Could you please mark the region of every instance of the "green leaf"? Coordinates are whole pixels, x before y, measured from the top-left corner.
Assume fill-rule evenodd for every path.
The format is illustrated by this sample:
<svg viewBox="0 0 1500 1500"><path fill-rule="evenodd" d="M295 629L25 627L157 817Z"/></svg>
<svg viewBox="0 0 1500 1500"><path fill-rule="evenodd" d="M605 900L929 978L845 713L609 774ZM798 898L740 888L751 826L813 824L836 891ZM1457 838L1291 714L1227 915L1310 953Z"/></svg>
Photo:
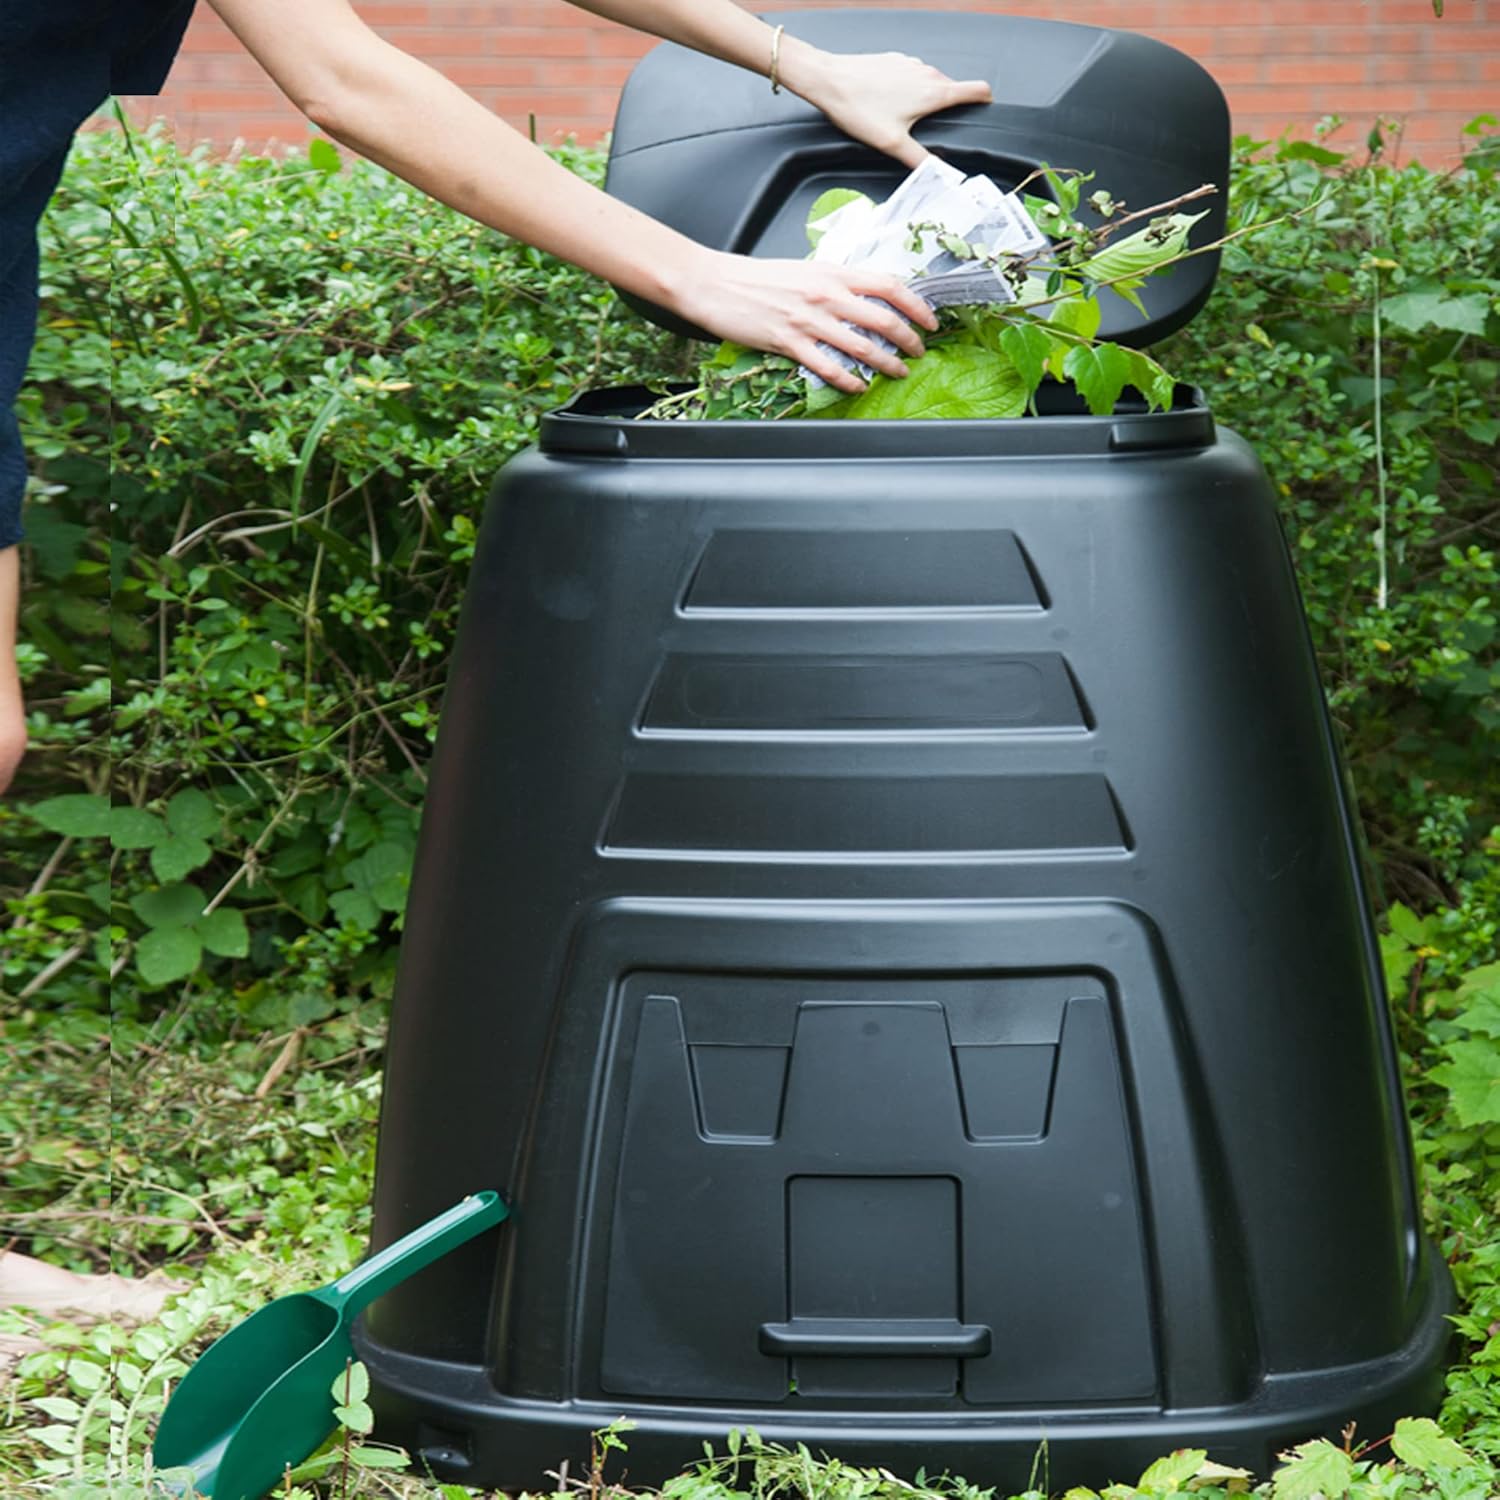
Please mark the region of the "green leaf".
<svg viewBox="0 0 1500 1500"><path fill-rule="evenodd" d="M871 201L866 195L856 190L844 188L834 188L821 193L809 210L806 221L806 234L811 247L816 248L826 230L821 226L822 221L855 200Z"/></svg>
<svg viewBox="0 0 1500 1500"><path fill-rule="evenodd" d="M1409 332L1418 332L1428 327L1483 336L1491 300L1481 293L1451 296L1440 289L1425 289L1400 293L1381 302L1382 319L1388 324Z"/></svg>
<svg viewBox="0 0 1500 1500"><path fill-rule="evenodd" d="M103 795L78 793L54 797L29 806L25 809L33 819L51 831L66 836L84 838L108 836L110 829L110 804Z"/></svg>
<svg viewBox="0 0 1500 1500"><path fill-rule="evenodd" d="M1411 946L1416 947L1423 946L1427 940L1425 925L1410 909L1399 903L1393 903L1387 911L1387 920L1391 931Z"/></svg>
<svg viewBox="0 0 1500 1500"><path fill-rule="evenodd" d="M336 1376L329 1392L337 1402L352 1404L364 1402L369 1395L370 1383L367 1369L361 1362L354 1360Z"/></svg>
<svg viewBox="0 0 1500 1500"><path fill-rule="evenodd" d="M1483 1040L1461 1040L1448 1043L1445 1050L1450 1060L1428 1070L1427 1077L1447 1089L1454 1114L1464 1128L1500 1123L1500 1051L1490 1037Z"/></svg>
<svg viewBox="0 0 1500 1500"><path fill-rule="evenodd" d="M1320 166L1335 166L1346 160L1346 153L1340 153L1307 141L1293 141L1283 144L1278 150L1276 154L1278 161L1308 161Z"/></svg>
<svg viewBox="0 0 1500 1500"><path fill-rule="evenodd" d="M1317 1439L1296 1446L1291 1455L1282 1456L1290 1460L1274 1475L1272 1491L1273 1500L1340 1500L1349 1493L1355 1474L1354 1464L1350 1456L1325 1439Z"/></svg>
<svg viewBox="0 0 1500 1500"><path fill-rule="evenodd" d="M1472 1463L1471 1457L1464 1448L1443 1433L1437 1422L1429 1418L1401 1418L1396 1423L1390 1445L1394 1453L1405 1463L1423 1473L1430 1473L1433 1469L1457 1467Z"/></svg>
<svg viewBox="0 0 1500 1500"><path fill-rule="evenodd" d="M364 1435L372 1431L374 1423L373 1411L367 1403L361 1401L345 1405L335 1405L334 1414L341 1426L348 1430Z"/></svg>
<svg viewBox="0 0 1500 1500"><path fill-rule="evenodd" d="M894 381L878 374L864 393L853 399L841 414L855 420L911 420L1009 418L1022 416L1029 396L1024 380L1009 359L969 343L937 344L912 365L908 378Z"/></svg>
<svg viewBox="0 0 1500 1500"><path fill-rule="evenodd" d="M1084 339L1093 339L1097 333L1101 319L1101 310L1097 301L1093 298L1071 297L1056 303L1051 309L1048 321L1051 326L1071 332Z"/></svg>
<svg viewBox="0 0 1500 1500"><path fill-rule="evenodd" d="M247 958L249 951L249 936L243 913L235 908L221 907L198 919L192 926L209 953L224 957Z"/></svg>
<svg viewBox="0 0 1500 1500"><path fill-rule="evenodd" d="M111 808L109 819L109 837L114 848L127 850L151 848L168 838L168 829L160 817L143 809L123 805Z"/></svg>
<svg viewBox="0 0 1500 1500"><path fill-rule="evenodd" d="M329 905L341 923L365 930L371 930L379 924L380 910L370 896L359 890L350 889L337 892L329 896Z"/></svg>
<svg viewBox="0 0 1500 1500"><path fill-rule="evenodd" d="M1104 282L1122 278L1132 279L1147 276L1164 262L1173 259L1185 250L1190 229L1206 214L1207 210L1193 215L1178 213L1163 217L1161 224L1152 225L1107 246L1085 262L1082 269L1095 282Z"/></svg>
<svg viewBox="0 0 1500 1500"><path fill-rule="evenodd" d="M1029 398L1039 386L1046 371L1049 354L1061 341L1047 331L1045 326L1033 321L1007 323L1000 331L998 337L999 348L1016 369L1025 386Z"/></svg>
<svg viewBox="0 0 1500 1500"><path fill-rule="evenodd" d="M848 399L845 393L830 385L825 384L809 389L806 398L808 416L821 415L826 417L834 414L829 409Z"/></svg>
<svg viewBox="0 0 1500 1500"><path fill-rule="evenodd" d="M334 144L325 138L318 136L310 140L308 150L308 159L311 166L319 171L327 173L336 172L341 164L340 155Z"/></svg>
<svg viewBox="0 0 1500 1500"><path fill-rule="evenodd" d="M1070 378L1094 415L1110 415L1124 387L1131 380L1132 364L1125 351L1118 345L1105 343L1097 345L1080 345L1068 351L1063 366L1064 374Z"/></svg>
<svg viewBox="0 0 1500 1500"><path fill-rule="evenodd" d="M130 905L141 921L151 928L183 928L191 926L201 918L205 901L203 894L197 886L186 882L140 893L131 898Z"/></svg>
<svg viewBox="0 0 1500 1500"><path fill-rule="evenodd" d="M405 1470L411 1467L411 1459L403 1449L359 1445L351 1449L350 1456L354 1463L368 1469Z"/></svg>
<svg viewBox="0 0 1500 1500"><path fill-rule="evenodd" d="M195 836L202 839L210 839L220 831L220 816L212 801L201 790L190 788L176 793L167 804L165 815L168 827L176 834Z"/></svg>
<svg viewBox="0 0 1500 1500"><path fill-rule="evenodd" d="M142 936L136 947L136 966L141 977L148 985L164 985L186 978L197 969L202 955L201 943L195 933L184 927L154 928Z"/></svg>
<svg viewBox="0 0 1500 1500"><path fill-rule="evenodd" d="M1206 1450L1187 1449L1175 1451L1170 1455L1151 1464L1141 1476L1138 1488L1144 1490L1175 1492L1196 1476L1207 1455Z"/></svg>
<svg viewBox="0 0 1500 1500"><path fill-rule="evenodd" d="M210 860L212 856L212 849L203 839L190 835L173 835L151 849L149 860L154 876L164 882L178 881Z"/></svg>

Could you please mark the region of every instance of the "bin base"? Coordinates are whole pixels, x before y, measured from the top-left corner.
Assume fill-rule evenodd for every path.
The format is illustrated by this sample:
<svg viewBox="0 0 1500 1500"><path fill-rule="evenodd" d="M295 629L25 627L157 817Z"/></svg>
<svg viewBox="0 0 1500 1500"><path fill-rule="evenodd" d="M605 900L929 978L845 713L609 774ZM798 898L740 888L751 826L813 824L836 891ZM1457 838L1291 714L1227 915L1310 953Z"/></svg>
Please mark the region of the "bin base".
<svg viewBox="0 0 1500 1500"><path fill-rule="evenodd" d="M357 1328L355 1351L371 1372L378 1438L405 1447L418 1474L513 1492L550 1490L549 1476L565 1461L574 1476L586 1472L590 1434L623 1416L632 1423L626 1456L617 1462L633 1488L659 1484L703 1456L705 1442L721 1453L730 1428L753 1428L766 1441L807 1447L857 1464L885 1467L900 1475L949 1473L1008 1494L1035 1482L1046 1490L1133 1480L1150 1462L1178 1448L1205 1448L1213 1460L1267 1475L1281 1450L1314 1436L1335 1437L1352 1420L1364 1439L1387 1434L1399 1417L1434 1412L1440 1400L1451 1335L1452 1287L1445 1267L1429 1245L1423 1278L1428 1291L1407 1344L1381 1360L1311 1372L1269 1376L1244 1403L1210 1409L1113 1408L952 1412L762 1407L520 1400L495 1391L485 1367L412 1357L381 1345Z"/></svg>

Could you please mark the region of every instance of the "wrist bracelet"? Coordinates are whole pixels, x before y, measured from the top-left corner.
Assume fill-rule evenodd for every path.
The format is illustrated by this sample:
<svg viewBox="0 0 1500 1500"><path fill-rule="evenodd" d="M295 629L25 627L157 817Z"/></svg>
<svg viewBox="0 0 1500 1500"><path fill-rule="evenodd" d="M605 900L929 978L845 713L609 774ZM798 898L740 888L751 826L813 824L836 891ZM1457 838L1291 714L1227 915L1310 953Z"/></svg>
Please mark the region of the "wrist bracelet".
<svg viewBox="0 0 1500 1500"><path fill-rule="evenodd" d="M778 94L783 90L779 78L779 65L781 41L785 28L784 24L776 27L773 35L769 78L772 94Z"/></svg>

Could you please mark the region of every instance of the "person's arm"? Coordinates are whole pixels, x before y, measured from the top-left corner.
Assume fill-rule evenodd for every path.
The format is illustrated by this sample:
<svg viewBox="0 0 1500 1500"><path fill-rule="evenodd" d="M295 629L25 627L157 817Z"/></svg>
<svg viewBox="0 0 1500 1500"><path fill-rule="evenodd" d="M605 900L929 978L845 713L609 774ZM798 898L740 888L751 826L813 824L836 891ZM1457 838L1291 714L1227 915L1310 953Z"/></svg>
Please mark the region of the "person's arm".
<svg viewBox="0 0 1500 1500"><path fill-rule="evenodd" d="M16 631L20 586L19 547L11 546L0 551L0 794L7 789L24 752L27 735L21 687L16 658Z"/></svg>
<svg viewBox="0 0 1500 1500"><path fill-rule="evenodd" d="M791 357L846 392L862 389L862 383L816 347L819 339L896 378L907 373L900 357L875 345L848 322L883 334L910 356L922 353L921 339L906 319L933 330L937 320L928 305L892 276L803 261L756 260L708 249L583 182L433 69L385 42L359 19L346 0L211 0L214 8L292 101L328 134L465 215L580 266L724 338ZM863 299L869 296L890 304L885 309Z"/></svg>
<svg viewBox="0 0 1500 1500"><path fill-rule="evenodd" d="M909 134L915 121L936 111L960 105L990 102L991 86L983 80L955 81L933 67L905 54L829 54L785 31L777 44L773 27L730 0L570 0L580 8L770 77L774 46L778 58L777 81L820 110L850 136L915 167L928 153Z"/></svg>

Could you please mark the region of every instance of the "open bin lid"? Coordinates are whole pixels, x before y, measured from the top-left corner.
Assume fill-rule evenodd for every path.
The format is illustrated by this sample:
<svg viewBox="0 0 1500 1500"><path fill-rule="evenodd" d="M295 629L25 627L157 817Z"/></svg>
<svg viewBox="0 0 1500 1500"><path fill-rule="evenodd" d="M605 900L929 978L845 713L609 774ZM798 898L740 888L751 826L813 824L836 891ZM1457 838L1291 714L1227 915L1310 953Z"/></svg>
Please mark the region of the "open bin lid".
<svg viewBox="0 0 1500 1500"><path fill-rule="evenodd" d="M1210 183L1220 187L1189 239L1198 246L1222 236L1226 217L1230 134L1226 99L1209 73L1181 52L1135 33L987 13L853 9L771 13L764 19L829 52L910 52L958 79L987 78L996 102L948 110L917 122L916 139L967 174L984 173L1009 189L1041 163L1095 172L1095 184L1136 210ZM812 202L827 188L845 186L883 200L907 174L902 164L848 138L810 105L788 91L773 95L765 78L673 44L658 45L640 61L623 88L608 164L607 191L708 246L765 257L802 258L807 252L804 224ZM1185 262L1147 283L1141 294L1147 317L1110 291L1102 292L1100 336L1136 346L1152 344L1186 323L1205 302L1220 260L1216 251ZM662 326L699 339L711 337L664 309L626 294L629 303Z"/></svg>

